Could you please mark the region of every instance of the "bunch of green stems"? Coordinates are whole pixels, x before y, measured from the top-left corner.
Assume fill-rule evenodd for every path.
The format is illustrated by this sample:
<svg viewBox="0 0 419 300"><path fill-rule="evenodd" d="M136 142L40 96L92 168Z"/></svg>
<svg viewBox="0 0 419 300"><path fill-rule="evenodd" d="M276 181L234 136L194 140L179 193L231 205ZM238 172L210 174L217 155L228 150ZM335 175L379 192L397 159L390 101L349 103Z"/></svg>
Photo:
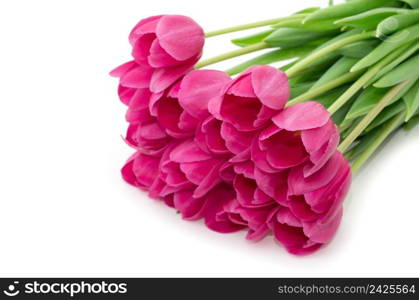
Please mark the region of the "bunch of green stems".
<svg viewBox="0 0 419 300"><path fill-rule="evenodd" d="M341 142L339 149L351 161L353 172L358 170L390 135L401 127L412 129L419 121L419 0L351 0L339 5L330 4L327 8L307 8L290 16L232 27L207 33L207 38L225 34L260 27L269 27L260 32L231 40L241 48L199 62L196 67L200 68L239 56L260 51L265 49L269 50L227 70L230 75L235 75L254 65L281 64L280 69L288 75L291 87L291 98L286 106L306 101L318 101L326 107L340 130Z"/></svg>

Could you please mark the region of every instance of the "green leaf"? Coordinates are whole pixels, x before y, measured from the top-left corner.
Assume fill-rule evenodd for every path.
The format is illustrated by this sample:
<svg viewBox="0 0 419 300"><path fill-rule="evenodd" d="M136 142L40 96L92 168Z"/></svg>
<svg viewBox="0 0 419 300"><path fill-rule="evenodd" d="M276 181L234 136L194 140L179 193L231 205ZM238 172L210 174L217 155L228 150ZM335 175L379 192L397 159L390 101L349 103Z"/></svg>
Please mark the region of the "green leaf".
<svg viewBox="0 0 419 300"><path fill-rule="evenodd" d="M377 8L397 3L393 0L354 0L352 1L322 9L315 12L305 19L306 23L321 20L337 18L342 18L350 16L364 12L372 9Z"/></svg>
<svg viewBox="0 0 419 300"><path fill-rule="evenodd" d="M343 140L356 128L358 124L362 119L361 117L359 118L353 119L349 119L345 118L345 120L341 123L340 127L344 128L342 129L344 130L340 130L341 134L341 140Z"/></svg>
<svg viewBox="0 0 419 300"><path fill-rule="evenodd" d="M368 31L376 28L379 23L385 19L391 16L402 13L409 12L409 10L405 9L386 7L382 7L374 9L365 12L342 19L335 21L335 24L349 26L363 29Z"/></svg>
<svg viewBox="0 0 419 300"><path fill-rule="evenodd" d="M321 103L323 106L327 108L328 107L339 97L341 93L345 91L350 85L345 85L340 87L339 87L329 91L329 92L323 94L315 97L314 96L313 101L315 101Z"/></svg>
<svg viewBox="0 0 419 300"><path fill-rule="evenodd" d="M366 132L370 132L370 131L384 123L405 109L405 104L401 101L397 101L383 110L365 130Z"/></svg>
<svg viewBox="0 0 419 300"><path fill-rule="evenodd" d="M295 60L285 64L286 65L283 65L278 69L284 72L296 64L297 61L298 63L298 59L296 60Z"/></svg>
<svg viewBox="0 0 419 300"><path fill-rule="evenodd" d="M360 59L364 57L374 50L377 45L379 44L379 40L364 40L366 41L362 41L351 44L340 49L339 51L343 56Z"/></svg>
<svg viewBox="0 0 419 300"><path fill-rule="evenodd" d="M292 78L299 76L302 74L306 74L310 77L310 74L314 74L318 75L316 79L316 80L334 64L341 56L337 51L336 51L327 56L325 56L318 60L308 65L303 69L297 73L292 76ZM305 58L300 58L303 59Z"/></svg>
<svg viewBox="0 0 419 300"><path fill-rule="evenodd" d="M320 9L320 7L311 7L304 9L297 12L294 14L303 14L312 13Z"/></svg>
<svg viewBox="0 0 419 300"><path fill-rule="evenodd" d="M386 125L384 125L377 128L371 132L362 136L357 144L346 154L345 155L348 159L353 160L357 158L360 154L364 153L371 144L377 139L381 132L381 129Z"/></svg>
<svg viewBox="0 0 419 300"><path fill-rule="evenodd" d="M310 41L314 41L323 37L330 37L336 34L338 31L312 31L293 28L278 28L263 40L265 43L272 47L291 48L298 47L296 46L304 45Z"/></svg>
<svg viewBox="0 0 419 300"><path fill-rule="evenodd" d="M350 83L346 85L342 86L335 89L326 94L319 97L314 97L314 101L320 102L323 106L327 108L331 106L339 97L340 95L350 87ZM350 100L332 115L333 122L338 126L340 126L344 120L349 110L352 105L354 97Z"/></svg>
<svg viewBox="0 0 419 300"><path fill-rule="evenodd" d="M296 28L308 30L313 31L322 31L338 29L340 26L334 23L335 19L318 21L309 23L310 24L304 23L303 24L303 19L297 20L299 19L288 19L290 20L285 20L272 25L273 28Z"/></svg>
<svg viewBox="0 0 419 300"><path fill-rule="evenodd" d="M419 0L400 0L408 4L413 8L419 8Z"/></svg>
<svg viewBox="0 0 419 300"><path fill-rule="evenodd" d="M387 39L383 42L368 55L355 65L352 69L352 71L360 70L367 67L371 66L396 49L406 44L419 38L419 24L415 25L407 28L394 34Z"/></svg>
<svg viewBox="0 0 419 300"><path fill-rule="evenodd" d="M255 44L261 42L268 36L275 31L272 29L265 31L250 35L244 37L238 38L232 40L232 43L238 46L243 47Z"/></svg>
<svg viewBox="0 0 419 300"><path fill-rule="evenodd" d="M302 57L306 55L312 51L315 47L304 47L286 49L278 49L265 53L231 68L226 71L229 75L234 75L239 73L243 71L249 67L255 65L267 65L276 62L287 60L289 59Z"/></svg>
<svg viewBox="0 0 419 300"><path fill-rule="evenodd" d="M303 94L308 91L315 82L314 81L312 82L307 82L301 83L293 87L291 87L291 99L292 99L299 96L299 95Z"/></svg>
<svg viewBox="0 0 419 300"><path fill-rule="evenodd" d="M327 67L328 66L318 66L309 72L306 72L296 76L289 79L289 83L291 87L294 87L302 83L310 82L313 84L319 79L321 75Z"/></svg>
<svg viewBox="0 0 419 300"><path fill-rule="evenodd" d="M392 60L392 61L380 70L365 86L368 86L375 82L379 79L384 75L388 73L401 63L407 59L418 50L419 50L419 43L414 43L413 45L412 41L410 44L407 44L403 46L396 50L396 51L400 51L401 49L401 54L397 56L397 58Z"/></svg>
<svg viewBox="0 0 419 300"><path fill-rule="evenodd" d="M397 31L399 31L415 24L419 21L419 10L409 10L402 14L392 16L385 19L377 25L377 36L381 38L385 38L389 35Z"/></svg>
<svg viewBox="0 0 419 300"><path fill-rule="evenodd" d="M379 81L374 84L375 87L382 88L393 86L403 81L410 79L417 78L419 75L419 55L416 55L403 63L382 77Z"/></svg>
<svg viewBox="0 0 419 300"><path fill-rule="evenodd" d="M328 41L320 45L319 46L315 51L321 50L322 49L326 47L336 43L351 36L356 35L362 32L362 30L358 29L353 29L348 31L347 31L336 36L332 38Z"/></svg>
<svg viewBox="0 0 419 300"><path fill-rule="evenodd" d="M419 115L417 115L412 118L404 125L404 129L406 130L410 130L414 128L415 126L419 124Z"/></svg>
<svg viewBox="0 0 419 300"><path fill-rule="evenodd" d="M413 87L404 95L403 100L406 106L406 116L405 120L406 122L410 120L418 110L419 108L419 81L417 81Z"/></svg>
<svg viewBox="0 0 419 300"><path fill-rule="evenodd" d="M320 79L316 82L312 88L313 89L322 85L330 81L335 79L344 74L349 73L349 72L352 67L358 60L352 58L344 57L340 59L327 70Z"/></svg>
<svg viewBox="0 0 419 300"><path fill-rule="evenodd" d="M353 105L347 114L346 119L354 119L358 117L362 116L368 113L387 93L390 89L380 89L372 87L369 87L361 93L359 97L355 101Z"/></svg>

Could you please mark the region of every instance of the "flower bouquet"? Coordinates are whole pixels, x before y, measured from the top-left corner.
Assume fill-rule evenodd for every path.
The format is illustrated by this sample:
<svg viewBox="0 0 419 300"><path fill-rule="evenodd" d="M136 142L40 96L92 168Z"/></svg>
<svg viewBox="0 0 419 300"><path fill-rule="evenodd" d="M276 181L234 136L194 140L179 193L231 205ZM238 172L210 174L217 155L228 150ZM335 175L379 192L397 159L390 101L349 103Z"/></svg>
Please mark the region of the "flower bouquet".
<svg viewBox="0 0 419 300"><path fill-rule="evenodd" d="M154 16L141 20L129 34L133 60L116 68L110 74L119 78L118 96L127 107L126 119L129 124L124 141L135 150L122 169L122 177L130 184L148 192L151 198L158 199L177 210L186 221L202 219L209 229L222 233L246 230L248 240L256 242L270 235L289 252L298 255L312 253L331 241L339 226L343 213L343 202L351 184L351 178L392 133L403 127L409 129L419 123L419 0L352 0L322 8L306 8L292 15L205 33L201 27L189 17L177 15ZM236 50L201 61L205 40L221 35L259 27L265 27L258 33L233 39ZM252 58L225 71L209 69L211 64L263 50ZM281 68L270 66L279 63Z"/></svg>

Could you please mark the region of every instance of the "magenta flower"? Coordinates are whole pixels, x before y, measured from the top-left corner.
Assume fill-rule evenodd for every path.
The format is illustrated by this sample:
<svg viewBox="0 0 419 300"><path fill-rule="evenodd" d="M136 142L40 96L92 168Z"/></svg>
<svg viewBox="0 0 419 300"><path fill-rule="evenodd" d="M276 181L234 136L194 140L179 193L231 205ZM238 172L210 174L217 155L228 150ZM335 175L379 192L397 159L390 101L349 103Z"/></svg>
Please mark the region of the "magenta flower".
<svg viewBox="0 0 419 300"><path fill-rule="evenodd" d="M175 138L185 138L194 136L197 126L206 118L210 115L208 108L208 104L211 99L219 95L222 89L231 79L224 72L208 70L196 70L189 73L181 80L168 89L159 93L155 93L151 96L150 103L150 109L151 115L156 117L159 123L165 130L167 134Z"/></svg>
<svg viewBox="0 0 419 300"><path fill-rule="evenodd" d="M163 92L151 96L149 108L152 116L155 116L158 122L168 135L177 138L185 138L193 136L196 128L199 122L199 120L195 118L184 110L180 104L178 98L181 82L179 81L169 89Z"/></svg>
<svg viewBox="0 0 419 300"><path fill-rule="evenodd" d="M252 132L238 131L232 124L226 122L222 122L221 129L220 133L224 140L226 146L230 152L237 155L244 152L249 152L249 146L254 138L254 135L258 133L254 131Z"/></svg>
<svg viewBox="0 0 419 300"><path fill-rule="evenodd" d="M147 65L153 68L165 68L188 64L195 64L201 55L205 39L203 29L194 21L189 17L177 15L163 15L161 16L155 16L142 20L134 27L129 36L129 40L133 48L132 55L139 64Z"/></svg>
<svg viewBox="0 0 419 300"><path fill-rule="evenodd" d="M234 190L228 185L224 183L221 183L209 191L208 193L201 197L195 197L192 190L185 190L178 192L173 195L173 199L174 206L178 211L182 213L183 218L189 220L196 220L202 218L204 218L206 226L211 230L222 233L229 233L238 231L246 227L220 215L219 214L220 208L227 202L233 200L235 196Z"/></svg>
<svg viewBox="0 0 419 300"><path fill-rule="evenodd" d="M272 206L264 206L251 208L242 206L237 199L232 199L224 204L216 213L216 220L220 220L229 221L229 224L234 224L238 229L241 225L242 229L247 229L246 239L253 242L257 242L261 240L267 236L270 232L270 228L268 226L267 221L270 215L271 209L272 211ZM214 229L216 231L223 233L223 227Z"/></svg>
<svg viewBox="0 0 419 300"><path fill-rule="evenodd" d="M130 61L119 66L110 72L111 76L120 78L118 89L118 94L121 100L124 104L128 105L131 98L137 89L142 88L146 88L155 93L159 93L163 92L193 69L193 65L182 65L178 67L164 68L155 69L145 65L140 65L134 61Z"/></svg>
<svg viewBox="0 0 419 300"><path fill-rule="evenodd" d="M134 62L135 61L130 61L119 66L110 72L110 76L117 77L120 79L118 89L118 94L121 100L125 105L129 105L131 99L134 95L137 89L148 89L150 84L154 69L150 68L146 66L141 66Z"/></svg>
<svg viewBox="0 0 419 300"><path fill-rule="evenodd" d="M134 148L140 150L145 151L150 154L154 154L162 151L172 139L164 127L155 116L152 116L150 112L150 104L152 93L147 89L137 89L133 96L131 97L126 115L126 119L130 124L127 130L125 141Z"/></svg>
<svg viewBox="0 0 419 300"><path fill-rule="evenodd" d="M333 154L339 142L339 134L336 126L331 119L329 114L321 104L316 102L306 102L297 104L285 109L272 118L272 124L262 131L258 137L254 139L251 148L251 155L252 159L259 168L266 172L275 172L300 165L305 164L304 172L306 176L311 175L324 165Z"/></svg>
<svg viewBox="0 0 419 300"><path fill-rule="evenodd" d="M191 189L193 197L198 198L202 197L218 184L222 182L219 171L225 160L213 157L211 154L205 152L191 139L178 142L167 149L163 155L160 166L161 175L160 176L166 185L159 194L164 197L169 194L187 189Z"/></svg>
<svg viewBox="0 0 419 300"><path fill-rule="evenodd" d="M195 135L195 141L202 150L206 152L210 153L215 156L231 156L231 152L229 150L226 146L226 142L221 135L221 130L222 122L218 120L213 117L209 117L203 121L197 129Z"/></svg>
<svg viewBox="0 0 419 300"><path fill-rule="evenodd" d="M219 119L232 125L239 131L253 131L267 124L274 115L282 109L289 97L290 93L287 76L279 70L269 66L255 66L248 69L241 75L226 86L223 93L220 97L222 99L214 99L210 104L210 111Z"/></svg>
<svg viewBox="0 0 419 300"><path fill-rule="evenodd" d="M122 178L128 183L139 188L148 190L153 184L155 180L159 173L160 157L152 156L140 152L136 152L131 156L121 170Z"/></svg>
<svg viewBox="0 0 419 300"><path fill-rule="evenodd" d="M348 163L340 152L335 151L334 155L329 160L322 168L315 173L307 177L304 176L304 166L297 167L291 170L288 181L288 202L286 207L280 207L271 215L270 225L274 233L276 239L284 245L288 251L294 254L306 254L314 251L331 240L335 234L340 223L343 211L342 204L347 193L351 182L351 171Z"/></svg>
<svg viewBox="0 0 419 300"><path fill-rule="evenodd" d="M253 164L249 161L245 162L235 163L229 165L230 169L229 172L231 177L233 177L232 184L235 194L235 198L228 201L218 208L216 215L217 220L230 220L228 221L242 227L247 230L247 239L254 242L259 241L268 235L271 231L269 225L270 216L275 209L280 206L280 203L286 203L287 199L287 173L269 174L254 168ZM218 232L223 232L222 229Z"/></svg>

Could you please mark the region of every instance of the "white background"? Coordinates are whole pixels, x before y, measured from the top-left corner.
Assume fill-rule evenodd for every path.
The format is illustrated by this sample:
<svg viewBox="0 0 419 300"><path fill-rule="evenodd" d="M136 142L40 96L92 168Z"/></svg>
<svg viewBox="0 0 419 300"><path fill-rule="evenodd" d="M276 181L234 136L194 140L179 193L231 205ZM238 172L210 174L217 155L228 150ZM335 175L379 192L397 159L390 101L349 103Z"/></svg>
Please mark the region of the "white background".
<svg viewBox="0 0 419 300"><path fill-rule="evenodd" d="M130 59L130 47L127 41L128 33L138 20L151 15L168 13L190 15L207 30L287 15L308 6L325 5L327 0L259 1L192 0L78 1L1 1L0 11L0 276L307 276L419 276L419 246L417 230L419 226L418 168L419 128L397 134L355 178L347 203L343 224L332 244L311 256L293 257L269 238L257 245L244 241L244 233L222 235L209 231L199 222L185 222L171 209L124 183L118 171L131 151L120 138L126 127L124 120L125 107L119 102L116 92L117 80L109 77L108 72L114 67ZM233 49L227 37L210 39L205 47L206 56Z"/></svg>

